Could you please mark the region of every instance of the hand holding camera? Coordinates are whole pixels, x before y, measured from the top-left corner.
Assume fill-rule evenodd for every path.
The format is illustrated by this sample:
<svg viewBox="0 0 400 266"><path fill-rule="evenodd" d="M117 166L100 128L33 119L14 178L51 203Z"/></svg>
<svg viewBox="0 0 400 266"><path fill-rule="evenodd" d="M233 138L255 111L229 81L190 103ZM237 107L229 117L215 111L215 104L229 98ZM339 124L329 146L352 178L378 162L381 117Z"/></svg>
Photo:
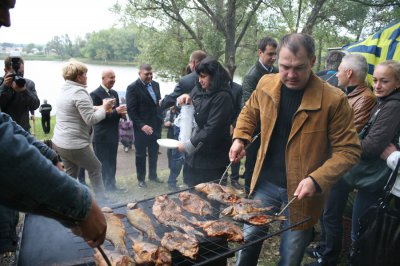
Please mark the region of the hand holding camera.
<svg viewBox="0 0 400 266"><path fill-rule="evenodd" d="M23 79L24 81L22 85L21 82L14 82L15 80L16 74L11 72L7 72L4 78L4 80L3 84L8 87L12 88L15 92L21 92L25 90L26 89L25 84L25 79Z"/></svg>

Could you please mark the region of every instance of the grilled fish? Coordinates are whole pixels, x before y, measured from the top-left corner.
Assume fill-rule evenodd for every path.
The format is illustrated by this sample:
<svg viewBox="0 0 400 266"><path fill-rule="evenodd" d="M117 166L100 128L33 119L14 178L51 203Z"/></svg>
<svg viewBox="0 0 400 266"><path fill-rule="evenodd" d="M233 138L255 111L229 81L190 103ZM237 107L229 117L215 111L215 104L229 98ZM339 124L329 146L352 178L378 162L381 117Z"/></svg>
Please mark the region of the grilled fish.
<svg viewBox="0 0 400 266"><path fill-rule="evenodd" d="M261 202L258 200L254 200L242 198L243 197L238 196L239 192L241 192L240 190L236 190L232 188L224 186L214 183L202 183L195 186L195 190L203 193L207 194L207 198L217 201L224 204L243 203L249 203L258 204Z"/></svg>
<svg viewBox="0 0 400 266"><path fill-rule="evenodd" d="M120 214L114 214L112 209L108 207L104 207L103 206L102 211L106 219L107 224L106 239L112 243L115 248L115 251L119 252L122 254L129 254L125 243L125 228L121 220L121 219L125 217L124 215Z"/></svg>
<svg viewBox="0 0 400 266"><path fill-rule="evenodd" d="M127 218L131 225L133 226L142 232L147 234L147 238L155 240L160 240L156 233L153 225L148 215L141 209L137 207L137 203L128 203L127 206Z"/></svg>
<svg viewBox="0 0 400 266"><path fill-rule="evenodd" d="M182 203L182 208L191 213L203 216L204 215L210 215L212 212L212 206L206 201L197 195L189 192L187 191L182 191L184 192L180 192L178 197Z"/></svg>
<svg viewBox="0 0 400 266"><path fill-rule="evenodd" d="M225 193L237 195L243 194L243 192L242 190L238 190L231 187L220 185L216 183L210 182L206 183L202 183L195 186L196 191L202 192L206 194L211 194L220 192Z"/></svg>
<svg viewBox="0 0 400 266"><path fill-rule="evenodd" d="M223 237L227 238L228 241L238 242L242 242L243 240L243 235L242 230L238 226L227 221L221 220L199 221L198 221L193 217L192 216L191 222L196 225L200 227L206 232L208 236L217 237Z"/></svg>
<svg viewBox="0 0 400 266"><path fill-rule="evenodd" d="M238 204L234 204L231 206L226 207L222 212L223 215L232 217L239 214L249 214L260 213L265 211L269 211L274 207L268 207L260 208L254 205L255 204L245 203L236 203Z"/></svg>
<svg viewBox="0 0 400 266"><path fill-rule="evenodd" d="M259 213L251 213L249 214L238 214L234 216L233 217L234 220L241 222L245 222L254 225L265 225L272 222L277 220L281 221L286 220L286 216L280 216L270 215Z"/></svg>
<svg viewBox="0 0 400 266"><path fill-rule="evenodd" d="M153 214L159 222L165 225L174 227L175 228L179 228L186 232L187 234L192 235L196 235L203 236L203 234L195 229L188 223L186 219L182 214L182 209L172 200L167 195L163 195L155 198L155 202L154 203L152 209Z"/></svg>
<svg viewBox="0 0 400 266"><path fill-rule="evenodd" d="M132 242L132 247L135 255L134 256L135 262L138 264L143 264L147 265L148 264L158 266L165 266L172 265L172 260L170 252L164 247L155 245L150 243L137 240L131 238Z"/></svg>
<svg viewBox="0 0 400 266"><path fill-rule="evenodd" d="M114 251L110 251L105 249L103 249L112 266L134 266L135 264L133 259L127 255L124 255ZM108 266L106 262L100 252L96 249L96 253L94 255L95 261L95 265L100 266Z"/></svg>
<svg viewBox="0 0 400 266"><path fill-rule="evenodd" d="M176 231L172 231L174 232L166 232L161 240L161 245L171 251L176 250L180 252L181 254L194 260L196 260L199 250L199 246L198 242L195 237Z"/></svg>

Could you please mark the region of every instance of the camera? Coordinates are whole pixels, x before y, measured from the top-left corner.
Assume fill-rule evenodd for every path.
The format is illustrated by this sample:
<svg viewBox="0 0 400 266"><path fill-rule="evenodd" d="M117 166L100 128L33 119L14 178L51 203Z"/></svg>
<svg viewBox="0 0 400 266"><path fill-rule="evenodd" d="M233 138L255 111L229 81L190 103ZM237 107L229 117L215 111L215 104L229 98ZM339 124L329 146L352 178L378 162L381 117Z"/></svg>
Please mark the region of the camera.
<svg viewBox="0 0 400 266"><path fill-rule="evenodd" d="M21 58L19 57L12 57L11 60L12 68L14 71L14 73L12 75L13 79L18 87L22 87L25 86L26 82L26 81L20 73L19 70L21 63Z"/></svg>

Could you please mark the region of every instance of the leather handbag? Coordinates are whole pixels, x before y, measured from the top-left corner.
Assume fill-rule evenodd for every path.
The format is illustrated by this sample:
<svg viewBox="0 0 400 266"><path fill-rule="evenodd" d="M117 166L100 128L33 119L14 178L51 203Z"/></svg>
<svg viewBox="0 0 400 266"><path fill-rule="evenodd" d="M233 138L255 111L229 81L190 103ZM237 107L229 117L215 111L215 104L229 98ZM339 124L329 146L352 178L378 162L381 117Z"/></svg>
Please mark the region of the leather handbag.
<svg viewBox="0 0 400 266"><path fill-rule="evenodd" d="M399 265L400 259L400 210L398 210L391 208L389 202L392 197L390 192L397 177L400 163L400 159L395 169L391 174L389 179L384 189L383 196L378 200L377 204L369 208L359 219L360 229L358 233L357 238L353 244L352 251L350 255L350 259L351 265L367 265L376 266L381 265L390 266Z"/></svg>
<svg viewBox="0 0 400 266"><path fill-rule="evenodd" d="M385 161L379 158L369 159L365 159L361 158L359 162L349 171L345 174L344 174L343 178L351 187L368 191L373 192L381 190L385 185L388 179L391 172ZM371 117L359 134L359 139L364 139L368 133L371 126L375 121L381 109L380 107Z"/></svg>

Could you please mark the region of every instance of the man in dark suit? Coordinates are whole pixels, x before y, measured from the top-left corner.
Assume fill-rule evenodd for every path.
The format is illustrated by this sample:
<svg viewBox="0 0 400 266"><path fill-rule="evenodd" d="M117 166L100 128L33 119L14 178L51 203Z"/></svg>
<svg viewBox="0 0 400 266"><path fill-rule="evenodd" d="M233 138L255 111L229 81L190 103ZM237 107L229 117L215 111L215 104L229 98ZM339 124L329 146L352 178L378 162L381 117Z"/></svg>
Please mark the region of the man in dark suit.
<svg viewBox="0 0 400 266"><path fill-rule="evenodd" d="M180 96L185 93L190 93L193 88L195 87L197 79L197 74L195 70L196 66L200 64L200 62L208 55L204 51L196 50L190 55L189 62L190 73L186 75L181 78L171 94L165 96L161 102L161 106L162 110L164 110L176 104L176 99Z"/></svg>
<svg viewBox="0 0 400 266"><path fill-rule="evenodd" d="M157 164L159 147L157 143L157 139L161 138L162 114L159 102L161 98L159 85L160 84L152 80L152 67L148 64L144 64L140 66L138 79L127 87L126 96L127 108L129 116L133 122L135 138L136 168L139 187L146 188L147 186L145 181L146 171L146 151L149 157L149 180L159 183L163 183L157 176Z"/></svg>
<svg viewBox="0 0 400 266"><path fill-rule="evenodd" d="M90 93L94 106L98 106L103 104L103 99L110 98L115 98L115 104L113 108L107 111L106 118L94 126L93 143L93 147L96 155L102 164L102 174L103 180L106 190L111 191L119 190L116 186L116 178L115 180L117 154L119 137L118 128L120 118L126 116L126 105L120 106L119 101L118 93L112 89L115 83L115 74L113 70L109 69L102 72L102 83L97 89Z"/></svg>
<svg viewBox="0 0 400 266"><path fill-rule="evenodd" d="M259 41L258 48L258 59L255 65L252 66L244 77L242 84L243 93L242 100L242 105L244 106L246 102L250 97L253 91L255 90L259 80L260 80L263 75L273 73L277 73L278 69L273 66L276 59L276 54L277 44L276 40L270 37L265 37ZM257 153L260 145L260 138L258 138L246 149L246 156L244 177L245 181L245 189L248 194L249 191L250 183L252 176L257 157ZM260 132L260 125L258 125L254 132L253 137Z"/></svg>
<svg viewBox="0 0 400 266"><path fill-rule="evenodd" d="M198 76L195 70L202 60L208 56L204 51L200 50L196 50L190 55L188 67L188 74L181 78L171 94L165 96L161 102L161 109L164 110L172 106L176 105L176 99L180 96L185 93L189 94L196 84ZM187 185L187 175L186 173L187 167L184 163L183 156L181 160L174 160L172 168L175 169L175 173L180 173L183 164L183 182ZM176 187L170 186L171 189L176 190ZM180 127L177 127L178 132Z"/></svg>

